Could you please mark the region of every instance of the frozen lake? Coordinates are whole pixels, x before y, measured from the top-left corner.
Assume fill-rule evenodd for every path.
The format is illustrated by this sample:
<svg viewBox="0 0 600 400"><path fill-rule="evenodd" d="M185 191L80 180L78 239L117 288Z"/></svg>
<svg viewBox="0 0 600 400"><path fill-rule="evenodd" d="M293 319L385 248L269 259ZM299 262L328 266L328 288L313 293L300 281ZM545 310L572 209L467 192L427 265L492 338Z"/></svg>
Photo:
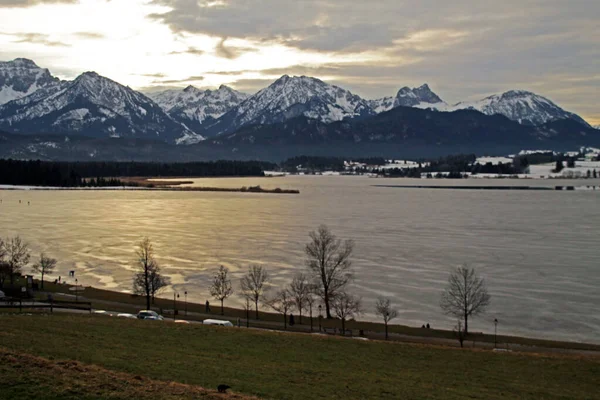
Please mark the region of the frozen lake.
<svg viewBox="0 0 600 400"><path fill-rule="evenodd" d="M308 242L308 232L326 223L339 238L356 240L354 263L356 278L352 290L363 298L366 312L362 319L374 319L373 304L379 295L392 298L401 315L394 322L417 326L428 323L435 327L451 329L455 322L441 313L438 302L450 269L465 262L478 268L487 281L493 302L487 313L470 321L470 330L493 332L493 318L500 320L498 333L600 343L600 191L503 191L382 188L373 185L510 185L543 186L600 185L599 181L517 180L484 180L449 181L305 176L307 177L204 179L195 180L195 185L233 187L260 185L267 188L300 189L300 195L197 192L121 191L0 191L1 236L21 235L33 247L33 259L42 250L59 259L59 272L64 278L72 268L82 284L126 291L130 289L135 245L144 235L153 239L159 261L179 292L188 291L188 300L203 302L208 298L208 284L215 269L221 264L231 268L234 287L239 289L239 278L250 264L265 264L275 286L288 283L296 272L305 271L303 247ZM236 296L225 304L241 304L241 299ZM167 298L173 291L169 287L163 294Z"/></svg>

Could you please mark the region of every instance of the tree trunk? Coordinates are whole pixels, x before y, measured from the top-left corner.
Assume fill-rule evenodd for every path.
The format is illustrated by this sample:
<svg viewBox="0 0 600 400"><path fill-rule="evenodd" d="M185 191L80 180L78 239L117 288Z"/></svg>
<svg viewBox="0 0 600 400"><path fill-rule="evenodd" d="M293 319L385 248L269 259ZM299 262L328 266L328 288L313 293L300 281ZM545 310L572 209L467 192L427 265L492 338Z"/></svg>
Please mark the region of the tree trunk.
<svg viewBox="0 0 600 400"><path fill-rule="evenodd" d="M302 312L300 308L299 313L299 323L301 326L302 322Z"/></svg>
<svg viewBox="0 0 600 400"><path fill-rule="evenodd" d="M44 273L42 270L41 279L41 287L43 290L44 286Z"/></svg>
<svg viewBox="0 0 600 400"><path fill-rule="evenodd" d="M313 332L313 321L312 310L312 306L311 304L309 309L310 317L310 331Z"/></svg>
<svg viewBox="0 0 600 400"><path fill-rule="evenodd" d="M258 299L256 299L255 302L255 313L257 321L259 319L258 306Z"/></svg>
<svg viewBox="0 0 600 400"><path fill-rule="evenodd" d="M330 313L329 294L326 292L325 291L324 301L326 309L326 318L328 319L332 319L331 313Z"/></svg>
<svg viewBox="0 0 600 400"><path fill-rule="evenodd" d="M343 318L341 319L342 325L342 335L345 336L345 319Z"/></svg>
<svg viewBox="0 0 600 400"><path fill-rule="evenodd" d="M147 305L146 309L149 310L150 310L150 294L148 291L146 294L146 307Z"/></svg>
<svg viewBox="0 0 600 400"><path fill-rule="evenodd" d="M221 315L224 315L224 299L221 299Z"/></svg>
<svg viewBox="0 0 600 400"><path fill-rule="evenodd" d="M465 336L467 335L468 331L468 316L465 312L464 321L465 319L465 325L464 332Z"/></svg>
<svg viewBox="0 0 600 400"><path fill-rule="evenodd" d="M388 324L386 320L385 323L385 339L388 340Z"/></svg>
<svg viewBox="0 0 600 400"><path fill-rule="evenodd" d="M287 317L286 313L283 314L284 320L284 329L287 330Z"/></svg>

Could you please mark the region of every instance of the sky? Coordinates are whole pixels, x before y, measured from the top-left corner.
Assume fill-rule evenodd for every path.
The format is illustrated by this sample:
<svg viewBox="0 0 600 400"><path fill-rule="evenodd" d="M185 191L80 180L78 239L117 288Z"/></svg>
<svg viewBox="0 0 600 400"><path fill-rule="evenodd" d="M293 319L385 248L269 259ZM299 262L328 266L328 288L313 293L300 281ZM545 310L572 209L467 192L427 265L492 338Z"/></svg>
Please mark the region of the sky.
<svg viewBox="0 0 600 400"><path fill-rule="evenodd" d="M136 89L149 91L170 87L216 87L222 84L250 93L265 87L283 74L313 76L345 88L366 98L392 96L403 86L415 87L427 82L441 98L450 103L480 99L488 95L512 89L530 90L549 98L567 110L577 113L593 124L600 124L600 0L381 0L163 0L0 0L0 60L7 61L19 57L29 58L62 79L71 79L86 71L93 71Z"/></svg>

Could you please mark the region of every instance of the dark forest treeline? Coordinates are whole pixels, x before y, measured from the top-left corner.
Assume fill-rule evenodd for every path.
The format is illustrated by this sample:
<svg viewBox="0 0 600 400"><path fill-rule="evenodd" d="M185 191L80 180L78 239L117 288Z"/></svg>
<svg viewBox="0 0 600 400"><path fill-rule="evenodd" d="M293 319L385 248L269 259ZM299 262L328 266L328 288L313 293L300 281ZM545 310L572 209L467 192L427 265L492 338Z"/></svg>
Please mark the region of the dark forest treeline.
<svg viewBox="0 0 600 400"><path fill-rule="evenodd" d="M6 160L2 159L0 163L0 184L21 185L70 187L87 186L120 186L124 183L114 178L123 177L175 177L218 177L241 176L264 176L264 170L276 168L274 164L261 162L224 161L181 163L110 162L67 162Z"/></svg>

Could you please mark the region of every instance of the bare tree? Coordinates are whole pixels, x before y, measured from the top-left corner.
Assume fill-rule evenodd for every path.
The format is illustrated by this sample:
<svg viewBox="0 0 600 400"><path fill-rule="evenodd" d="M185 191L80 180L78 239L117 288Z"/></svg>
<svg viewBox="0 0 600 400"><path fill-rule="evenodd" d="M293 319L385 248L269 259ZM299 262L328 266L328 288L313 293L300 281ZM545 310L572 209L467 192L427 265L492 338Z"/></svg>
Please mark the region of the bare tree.
<svg viewBox="0 0 600 400"><path fill-rule="evenodd" d="M27 243L23 242L19 236L8 239L4 244L4 248L8 272L10 276L11 286L14 282L14 275L21 273L24 266L28 264L30 257L30 252Z"/></svg>
<svg viewBox="0 0 600 400"><path fill-rule="evenodd" d="M155 260L151 266L149 274L149 291L152 305L155 303L155 297L166 287L171 284L170 278L163 276L159 265ZM146 291L145 284L146 280L145 274L140 272L134 276L133 287L133 293L140 295L145 295Z"/></svg>
<svg viewBox="0 0 600 400"><path fill-rule="evenodd" d="M258 306L259 301L263 298L265 290L265 286L268 280L268 275L267 271L264 267L257 265L252 265L249 269L246 275L241 280L241 288L243 296L253 302L255 306L255 311L256 319L259 319Z"/></svg>
<svg viewBox="0 0 600 400"><path fill-rule="evenodd" d="M448 286L442 294L440 305L443 311L448 315L464 319L464 333L468 335L468 318L484 312L487 307L490 303L491 297L487 290L484 279L479 277L474 268L469 268L466 264L455 269L451 274L448 281Z"/></svg>
<svg viewBox="0 0 600 400"><path fill-rule="evenodd" d="M343 242L337 239L327 226L321 225L316 232L312 231L309 235L312 240L305 246L306 262L315 285L316 294L322 298L325 305L326 313L326 318L331 318L331 308L330 304L333 298L346 287L352 278L351 263L350 258L352 254L354 246L354 241L348 240Z"/></svg>
<svg viewBox="0 0 600 400"><path fill-rule="evenodd" d="M134 275L133 282L133 293L146 296L146 308L150 310L150 305L152 297L157 291L154 287L156 282L161 278L159 266L154 257L154 249L151 240L146 237L138 244L136 251L135 267L139 271Z"/></svg>
<svg viewBox="0 0 600 400"><path fill-rule="evenodd" d="M10 274L10 268L7 262L5 261L0 259L0 288L2 288L7 278L9 278Z"/></svg>
<svg viewBox="0 0 600 400"><path fill-rule="evenodd" d="M227 277L229 270L225 267L221 265L219 269L213 279L210 289L210 293L215 299L220 300L221 304L221 315L224 315L224 300L233 294L233 290L231 280Z"/></svg>
<svg viewBox="0 0 600 400"><path fill-rule="evenodd" d="M46 256L43 252L40 254L40 258L38 262L34 264L32 268L34 272L41 273L41 287L43 290L44 284L44 276L47 274L51 274L54 270L57 264L57 260L53 258Z"/></svg>
<svg viewBox="0 0 600 400"><path fill-rule="evenodd" d="M299 314L299 324L302 324L302 311L305 310L308 305L308 298L311 296L312 286L308 281L306 275L302 274L297 274L293 279L289 287L289 292L294 302L295 307Z"/></svg>
<svg viewBox="0 0 600 400"><path fill-rule="evenodd" d="M268 303L271 308L283 315L284 323L284 327L287 331L287 316L290 311L293 310L294 304L293 299L290 294L287 290L280 290Z"/></svg>
<svg viewBox="0 0 600 400"><path fill-rule="evenodd" d="M249 325L249 318L250 312L252 308L252 304L249 297L245 297L245 302L243 306L246 313L246 326L248 329Z"/></svg>
<svg viewBox="0 0 600 400"><path fill-rule="evenodd" d="M385 335L386 341L388 338L388 324L392 319L396 318L398 314L397 310L392 308L391 301L386 298L380 297L376 303L376 314L382 317L384 321L385 327Z"/></svg>
<svg viewBox="0 0 600 400"><path fill-rule="evenodd" d="M314 295L313 294L314 289L311 284L310 290L311 289L307 297L306 298L306 303L308 306L310 321L310 325L311 333L313 330L313 306L315 303L316 299Z"/></svg>
<svg viewBox="0 0 600 400"><path fill-rule="evenodd" d="M361 303L360 299L345 292L339 292L332 300L332 307L334 311L336 316L341 319L342 325L342 334L345 335L345 323L347 319L351 319L361 314L362 310L361 307Z"/></svg>

